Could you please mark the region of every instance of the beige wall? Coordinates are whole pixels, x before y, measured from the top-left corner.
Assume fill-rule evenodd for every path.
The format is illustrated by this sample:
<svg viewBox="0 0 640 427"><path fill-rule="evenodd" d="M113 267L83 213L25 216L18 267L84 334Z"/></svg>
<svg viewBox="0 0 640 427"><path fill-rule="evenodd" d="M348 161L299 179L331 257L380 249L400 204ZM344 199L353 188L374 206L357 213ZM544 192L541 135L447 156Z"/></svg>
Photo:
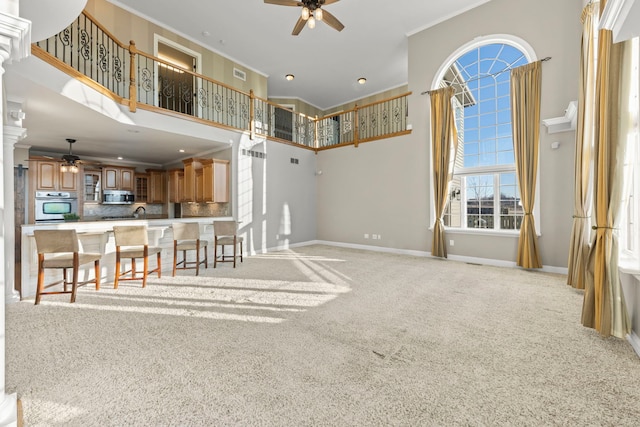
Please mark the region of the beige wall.
<svg viewBox="0 0 640 427"><path fill-rule="evenodd" d="M250 70L220 55L157 25L103 0L88 0L85 10L95 18L122 43L128 44L130 40L135 41L137 49L150 55L154 55L154 34L159 35L189 49L202 54L202 74L215 80L247 93L253 88L255 95L266 98L267 94L267 78L263 75ZM233 76L234 67L246 73L246 82Z"/></svg>
<svg viewBox="0 0 640 427"><path fill-rule="evenodd" d="M281 105L295 105L294 111L304 114L310 117L322 116L324 114L322 110L301 100L297 98L269 98L269 101Z"/></svg>
<svg viewBox="0 0 640 427"><path fill-rule="evenodd" d="M324 111L324 116L330 115L336 112L346 111L355 108L356 105L361 106L380 101L398 96L408 92L408 85L404 85L397 88L392 89L370 96L345 104L334 107Z"/></svg>
<svg viewBox="0 0 640 427"><path fill-rule="evenodd" d="M534 2L526 0L492 0L492 1L414 35L409 38L409 117L413 130L411 135L364 144L357 148L349 147L318 152L318 168L324 171L318 182L318 239L430 252L432 235L430 231L430 138L428 97L419 93L429 89L439 69L452 53L477 37L495 34L511 34L530 43L539 59L550 55L553 60L543 63L541 119L562 116L570 101L577 99L577 81L581 32L580 28L581 0L541 0ZM566 132L549 135L541 124L540 141L540 192L541 224L542 235L539 239L543 264L549 266L566 267L572 216L572 184L574 132ZM455 247L448 247L450 255L483 258L512 262L516 260L517 237L449 233L446 238L455 240ZM364 233L382 234L382 240L363 239ZM560 148L552 151L550 143L559 140Z"/></svg>

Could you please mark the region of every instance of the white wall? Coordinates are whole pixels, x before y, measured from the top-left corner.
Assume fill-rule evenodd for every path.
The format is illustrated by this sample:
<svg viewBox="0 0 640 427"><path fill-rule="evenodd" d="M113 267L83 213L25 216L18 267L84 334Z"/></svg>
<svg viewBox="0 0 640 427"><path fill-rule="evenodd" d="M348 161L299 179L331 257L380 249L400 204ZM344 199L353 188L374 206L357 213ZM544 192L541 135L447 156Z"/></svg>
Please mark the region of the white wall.
<svg viewBox="0 0 640 427"><path fill-rule="evenodd" d="M286 248L292 244L316 240L316 157L313 151L303 149L269 141L252 141L245 137L239 144L237 158L237 220L242 221L240 229L245 237L247 253L260 253L272 248ZM291 164L291 158L298 159L298 164ZM255 153L252 157L248 151ZM247 154L242 153L247 149Z"/></svg>
<svg viewBox="0 0 640 427"><path fill-rule="evenodd" d="M430 252L432 235L429 229L430 187L429 128L429 98L419 93L429 89L439 68L455 50L478 37L496 34L511 34L523 39L531 45L539 59L550 55L553 60L543 63L541 119L563 116L570 101L576 100L581 28L580 20L582 0L541 0L534 2L523 0L493 0L458 16L409 37L409 43L409 121L414 127L411 135L362 145L358 148L348 147L318 153L319 168L325 172L318 182L318 239ZM549 135L541 124L540 141L540 198L542 235L539 240L543 265L566 268L572 217L574 131ZM455 239L455 246L448 248L450 255L485 258L515 263L518 237L452 234L447 239ZM380 241L363 240L364 233L377 233L383 234ZM559 150L551 150L550 145L554 141L561 142Z"/></svg>

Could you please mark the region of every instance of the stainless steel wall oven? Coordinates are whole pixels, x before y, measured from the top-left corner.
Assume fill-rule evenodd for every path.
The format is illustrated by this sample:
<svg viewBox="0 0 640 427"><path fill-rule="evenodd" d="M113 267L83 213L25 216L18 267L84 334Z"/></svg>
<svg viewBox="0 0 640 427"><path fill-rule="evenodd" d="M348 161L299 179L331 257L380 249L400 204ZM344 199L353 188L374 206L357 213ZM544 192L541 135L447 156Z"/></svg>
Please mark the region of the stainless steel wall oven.
<svg viewBox="0 0 640 427"><path fill-rule="evenodd" d="M59 222L64 221L64 213L74 213L78 214L78 201L76 192L57 192L37 191L35 197L35 219L36 223L41 222Z"/></svg>

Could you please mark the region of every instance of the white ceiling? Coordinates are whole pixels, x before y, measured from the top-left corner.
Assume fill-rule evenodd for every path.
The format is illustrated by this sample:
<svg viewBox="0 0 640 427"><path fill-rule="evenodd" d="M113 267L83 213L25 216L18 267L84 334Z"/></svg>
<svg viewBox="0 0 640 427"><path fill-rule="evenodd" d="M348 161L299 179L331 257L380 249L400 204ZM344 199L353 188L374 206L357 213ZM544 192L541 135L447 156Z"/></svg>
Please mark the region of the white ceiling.
<svg viewBox="0 0 640 427"><path fill-rule="evenodd" d="M261 0L107 0L118 6L138 14L268 77L268 97L298 98L323 110L406 84L408 79L408 36L486 2L490 0L342 0L324 7L344 24L345 28L340 32L319 21L315 29L304 28L299 36L292 36L291 32L300 14L300 8L266 4ZM5 77L7 99L22 102L27 117L23 122L28 136L24 142L38 150L63 152L69 148L64 138L77 138L73 154L111 159L122 150L127 159L162 165L176 160L176 138L187 151L187 155L216 149L206 138L180 136L147 128L138 128L139 132L132 132L129 125L106 118L86 108L80 108L54 91L50 91L21 73L21 68L9 65ZM289 72L296 76L291 83L283 78ZM364 76L368 82L363 86L355 81ZM39 25L38 20L31 17L35 28Z"/></svg>
<svg viewBox="0 0 640 427"><path fill-rule="evenodd" d="M484 0L343 0L323 7L345 25L340 33L324 23L318 23L315 29L304 28L298 36L292 36L291 32L300 14L301 8L266 4L261 0L181 0L108 0L112 3L169 27L178 33L267 76L269 97L297 97L324 110L376 93L406 84L408 79L408 35L433 25L488 1ZM290 73L295 75L295 81L289 82L283 77ZM368 81L364 86L357 83L359 77L365 77Z"/></svg>

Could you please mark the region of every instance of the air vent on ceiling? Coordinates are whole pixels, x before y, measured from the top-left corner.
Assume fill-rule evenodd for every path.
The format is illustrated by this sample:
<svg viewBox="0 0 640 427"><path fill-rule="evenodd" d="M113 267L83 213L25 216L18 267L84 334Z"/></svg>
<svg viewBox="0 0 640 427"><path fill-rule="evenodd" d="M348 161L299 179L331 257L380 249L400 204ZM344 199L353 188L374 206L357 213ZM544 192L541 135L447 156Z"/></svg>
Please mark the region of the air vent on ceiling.
<svg viewBox="0 0 640 427"><path fill-rule="evenodd" d="M246 81L246 72L245 72L234 67L233 72L234 77L235 77L243 81Z"/></svg>

